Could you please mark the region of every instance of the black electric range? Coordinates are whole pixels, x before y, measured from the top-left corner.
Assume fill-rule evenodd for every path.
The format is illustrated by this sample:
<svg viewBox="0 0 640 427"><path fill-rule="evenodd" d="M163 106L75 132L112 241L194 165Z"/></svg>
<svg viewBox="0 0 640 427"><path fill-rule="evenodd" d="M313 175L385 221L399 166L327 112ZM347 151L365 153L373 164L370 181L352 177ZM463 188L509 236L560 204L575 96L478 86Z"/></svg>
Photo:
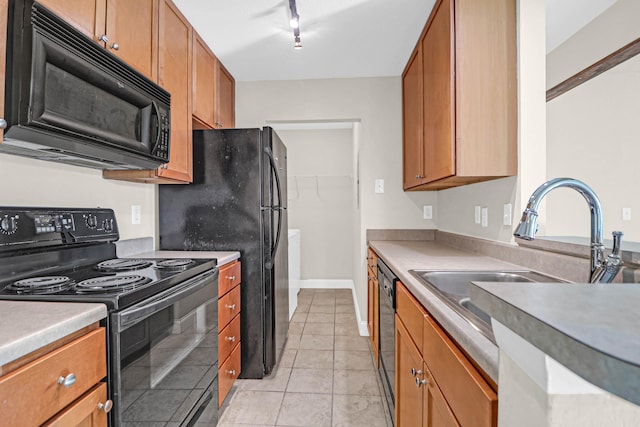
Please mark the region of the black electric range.
<svg viewBox="0 0 640 427"><path fill-rule="evenodd" d="M212 423L217 417L217 288L218 272L216 259L134 259L117 257L115 243L119 236L115 213L109 209L0 207L0 300L103 303L107 306L108 316L102 323L107 331L108 374L107 381L110 404L109 422L111 426L135 425L152 421L185 425L194 422L203 413L208 414Z"/></svg>

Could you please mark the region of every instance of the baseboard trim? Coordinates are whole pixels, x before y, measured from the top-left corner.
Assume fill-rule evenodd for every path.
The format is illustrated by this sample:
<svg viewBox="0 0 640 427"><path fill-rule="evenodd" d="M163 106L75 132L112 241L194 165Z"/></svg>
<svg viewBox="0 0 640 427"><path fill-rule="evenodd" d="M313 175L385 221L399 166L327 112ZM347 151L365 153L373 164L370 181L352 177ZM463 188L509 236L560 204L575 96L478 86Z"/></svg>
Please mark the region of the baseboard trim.
<svg viewBox="0 0 640 427"><path fill-rule="evenodd" d="M307 279L298 281L300 289L308 288L317 289L351 289L352 293L352 298L354 302L354 307L356 315L356 319L360 336L369 336L366 319L363 320L360 315L360 311L356 294L353 280L347 279Z"/></svg>

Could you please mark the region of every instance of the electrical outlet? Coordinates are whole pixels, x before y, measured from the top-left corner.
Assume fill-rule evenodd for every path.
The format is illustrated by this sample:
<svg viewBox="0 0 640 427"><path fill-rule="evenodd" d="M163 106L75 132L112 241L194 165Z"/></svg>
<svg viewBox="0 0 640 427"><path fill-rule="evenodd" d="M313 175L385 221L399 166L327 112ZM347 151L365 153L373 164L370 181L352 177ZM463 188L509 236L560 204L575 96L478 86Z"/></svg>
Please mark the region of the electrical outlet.
<svg viewBox="0 0 640 427"><path fill-rule="evenodd" d="M141 224L141 206L139 205L133 205L131 206L132 220L132 224L136 225Z"/></svg>
<svg viewBox="0 0 640 427"><path fill-rule="evenodd" d="M474 207L475 222L476 224L480 224L481 222L481 206L478 205Z"/></svg>
<svg viewBox="0 0 640 427"><path fill-rule="evenodd" d="M484 227L488 227L488 208L486 207L482 207L481 212L481 226Z"/></svg>
<svg viewBox="0 0 640 427"><path fill-rule="evenodd" d="M432 207L431 205L424 205L423 208L423 218L426 219L431 219L433 218Z"/></svg>
<svg viewBox="0 0 640 427"><path fill-rule="evenodd" d="M622 220L625 221L631 221L631 208L627 207L623 208L622 209Z"/></svg>
<svg viewBox="0 0 640 427"><path fill-rule="evenodd" d="M511 226L512 224L512 204L508 203L503 205L503 225L507 226Z"/></svg>
<svg viewBox="0 0 640 427"><path fill-rule="evenodd" d="M375 193L384 193L384 180L382 179L376 179L375 182Z"/></svg>

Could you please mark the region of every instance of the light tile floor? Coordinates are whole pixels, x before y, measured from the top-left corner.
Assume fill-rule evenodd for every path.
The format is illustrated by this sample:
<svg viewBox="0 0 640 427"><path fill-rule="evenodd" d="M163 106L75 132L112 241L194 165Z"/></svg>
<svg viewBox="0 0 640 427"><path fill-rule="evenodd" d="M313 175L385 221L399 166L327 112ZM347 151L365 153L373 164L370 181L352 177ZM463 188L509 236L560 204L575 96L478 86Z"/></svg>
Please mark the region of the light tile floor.
<svg viewBox="0 0 640 427"><path fill-rule="evenodd" d="M290 426L303 427L345 426L387 427L391 425L388 415L377 370L374 364L368 337L361 337L358 330L351 290L343 289L302 289L298 297L298 306L290 324L288 340L280 362L271 375L261 380L237 380L233 390L226 402L218 425L223 427L240 426Z"/></svg>

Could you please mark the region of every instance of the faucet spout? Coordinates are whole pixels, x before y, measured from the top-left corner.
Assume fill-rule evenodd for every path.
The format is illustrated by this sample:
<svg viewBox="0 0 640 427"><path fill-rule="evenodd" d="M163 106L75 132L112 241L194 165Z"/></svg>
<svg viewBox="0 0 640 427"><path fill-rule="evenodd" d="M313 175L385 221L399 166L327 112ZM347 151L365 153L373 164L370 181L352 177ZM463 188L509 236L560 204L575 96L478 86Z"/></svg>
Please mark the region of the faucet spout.
<svg viewBox="0 0 640 427"><path fill-rule="evenodd" d="M539 206L542 200L548 193L556 188L563 187L571 188L579 192L586 199L591 215L591 235L590 239L591 253L590 279L591 283L604 282L610 282L618 272L622 263L618 255L622 233L614 232L617 250L606 261L604 258L603 227L603 217L601 204L597 196L591 188L583 182L572 178L555 178L544 183L533 192L522 215L520 222L514 232L514 237L526 240L534 240L538 227L537 222Z"/></svg>

